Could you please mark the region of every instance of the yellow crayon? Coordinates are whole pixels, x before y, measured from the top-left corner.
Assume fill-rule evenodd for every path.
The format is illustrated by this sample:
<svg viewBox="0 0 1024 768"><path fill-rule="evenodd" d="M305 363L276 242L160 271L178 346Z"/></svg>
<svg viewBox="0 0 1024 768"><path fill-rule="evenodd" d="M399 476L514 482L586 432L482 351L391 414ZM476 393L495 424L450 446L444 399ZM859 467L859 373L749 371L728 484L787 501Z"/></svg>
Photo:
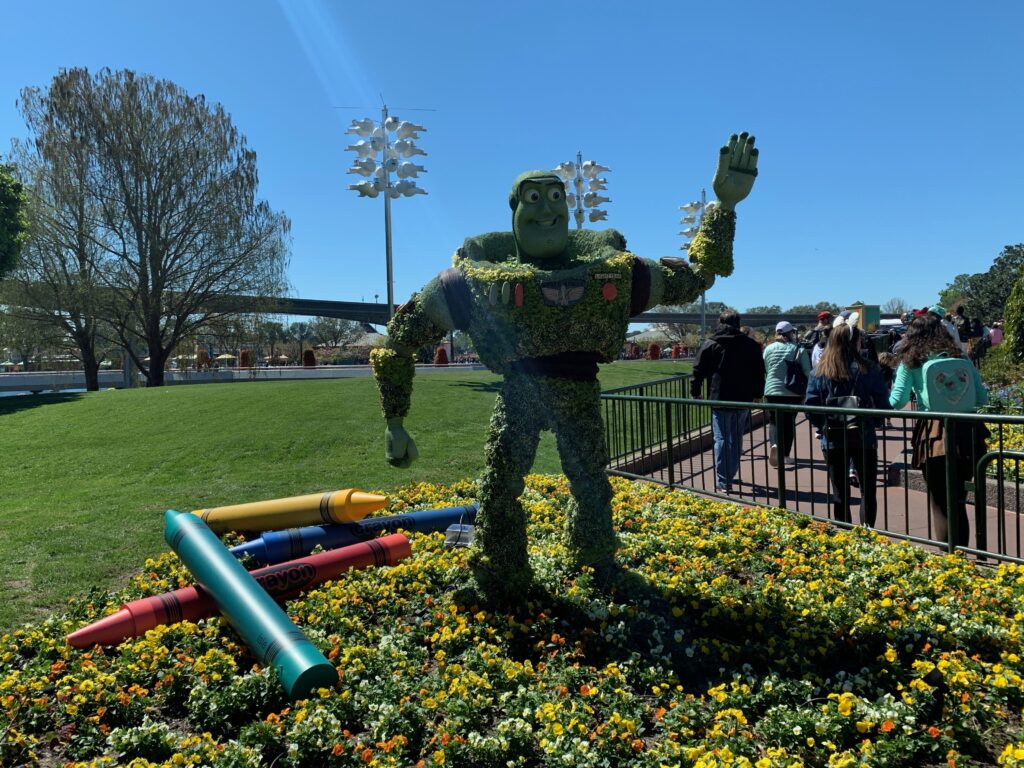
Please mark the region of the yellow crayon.
<svg viewBox="0 0 1024 768"><path fill-rule="evenodd" d="M388 497L351 489L335 491L197 510L193 510L192 514L199 516L212 531L219 533L230 531L267 531L313 525L357 522L370 513L384 508L388 503Z"/></svg>

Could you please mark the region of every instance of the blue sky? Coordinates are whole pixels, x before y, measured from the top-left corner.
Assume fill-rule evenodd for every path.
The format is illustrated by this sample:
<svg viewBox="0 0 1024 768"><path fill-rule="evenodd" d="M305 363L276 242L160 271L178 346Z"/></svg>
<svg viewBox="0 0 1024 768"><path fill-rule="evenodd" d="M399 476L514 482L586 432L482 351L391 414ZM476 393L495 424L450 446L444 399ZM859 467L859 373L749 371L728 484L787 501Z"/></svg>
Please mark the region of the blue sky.
<svg viewBox="0 0 1024 768"><path fill-rule="evenodd" d="M931 302L956 273L986 270L1004 245L1024 241L1024 170L1020 135L1024 120L1024 5L1018 2L698 3L670 2L330 2L307 0L5 2L5 41L0 50L0 147L26 130L14 103L22 86L45 86L60 67L127 68L171 80L224 105L258 156L262 196L293 220L290 276L295 296L367 302L385 293L383 203L347 191L351 118L379 115L381 95L396 115L426 125L423 185L430 193L393 204L395 295L399 302L448 265L453 251L468 235L510 227L507 190L518 172L574 159L576 150L610 167L608 225L624 232L632 250L647 257L679 255L679 206L710 186L718 148L731 132L751 130L761 148L760 174L752 196L739 207L735 275L716 284L707 297L737 306L903 298L916 306Z"/></svg>

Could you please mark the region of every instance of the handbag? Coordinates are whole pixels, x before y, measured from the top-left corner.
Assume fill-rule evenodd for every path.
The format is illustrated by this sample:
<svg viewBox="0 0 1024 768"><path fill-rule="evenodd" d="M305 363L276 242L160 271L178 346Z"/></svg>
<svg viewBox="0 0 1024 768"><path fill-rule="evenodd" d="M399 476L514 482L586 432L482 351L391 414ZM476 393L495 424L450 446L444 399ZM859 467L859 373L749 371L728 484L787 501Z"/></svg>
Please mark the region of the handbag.
<svg viewBox="0 0 1024 768"><path fill-rule="evenodd" d="M784 381L784 386L790 391L802 396L806 394L808 383L808 378L804 371L800 361L801 348L797 345L794 359L785 359L786 369L786 373Z"/></svg>

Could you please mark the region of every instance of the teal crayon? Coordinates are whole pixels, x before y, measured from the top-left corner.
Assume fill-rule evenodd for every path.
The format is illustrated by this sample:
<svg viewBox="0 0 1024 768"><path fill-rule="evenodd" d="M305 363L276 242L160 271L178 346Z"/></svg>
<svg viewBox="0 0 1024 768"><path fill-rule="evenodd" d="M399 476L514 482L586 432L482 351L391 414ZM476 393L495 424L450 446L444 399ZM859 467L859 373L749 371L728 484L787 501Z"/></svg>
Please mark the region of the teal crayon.
<svg viewBox="0 0 1024 768"><path fill-rule="evenodd" d="M169 510L165 514L165 539L192 574L199 585L210 594L221 612L260 661L274 667L287 696L292 700L306 698L312 691L322 687L333 687L338 681L337 670L291 621L285 613L240 563L228 552L219 539L197 515Z"/></svg>

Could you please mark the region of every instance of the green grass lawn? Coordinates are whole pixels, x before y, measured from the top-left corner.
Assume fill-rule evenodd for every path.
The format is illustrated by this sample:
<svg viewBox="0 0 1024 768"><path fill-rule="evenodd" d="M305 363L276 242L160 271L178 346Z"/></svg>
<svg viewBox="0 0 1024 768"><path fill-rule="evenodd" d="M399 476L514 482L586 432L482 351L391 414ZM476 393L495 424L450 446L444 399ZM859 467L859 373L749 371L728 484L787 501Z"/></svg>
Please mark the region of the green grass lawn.
<svg viewBox="0 0 1024 768"><path fill-rule="evenodd" d="M478 476L483 466L483 443L499 377L483 372L454 372L418 376L407 426L416 439L422 458L409 469L393 469L383 460L383 425L372 379L227 384L0 398L0 423L6 449L0 469L0 580L8 591L0 606L0 630L39 618L93 587L109 589L149 558L167 549L162 538L162 512L170 507L183 510L351 487L389 491L415 481L446 483ZM690 369L688 362L620 362L601 367L600 380L606 389L668 376ZM544 434L535 466L537 472L560 472L552 435Z"/></svg>

